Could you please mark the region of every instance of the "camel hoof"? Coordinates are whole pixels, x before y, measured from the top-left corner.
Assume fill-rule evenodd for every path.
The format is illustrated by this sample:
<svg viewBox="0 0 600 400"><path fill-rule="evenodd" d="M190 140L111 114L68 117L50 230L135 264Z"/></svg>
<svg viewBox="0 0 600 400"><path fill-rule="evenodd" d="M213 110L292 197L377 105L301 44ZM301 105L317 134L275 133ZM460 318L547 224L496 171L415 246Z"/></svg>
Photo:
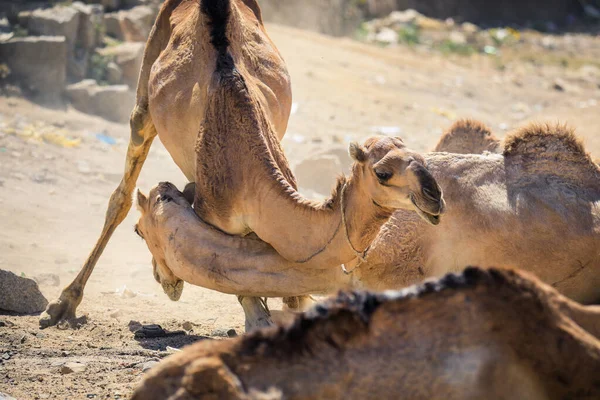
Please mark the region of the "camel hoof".
<svg viewBox="0 0 600 400"><path fill-rule="evenodd" d="M60 329L77 328L86 323L87 323L87 317L83 316L79 318L76 318L75 311L78 305L74 305L72 301L62 299L58 299L49 303L44 312L40 315L39 324L41 330L55 325Z"/></svg>

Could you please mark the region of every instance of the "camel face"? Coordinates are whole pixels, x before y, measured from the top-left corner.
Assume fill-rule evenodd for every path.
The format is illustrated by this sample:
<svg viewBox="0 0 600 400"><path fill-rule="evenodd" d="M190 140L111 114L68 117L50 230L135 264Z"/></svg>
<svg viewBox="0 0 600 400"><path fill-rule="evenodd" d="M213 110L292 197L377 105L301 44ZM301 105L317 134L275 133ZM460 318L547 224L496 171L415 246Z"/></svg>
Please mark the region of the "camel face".
<svg viewBox="0 0 600 400"><path fill-rule="evenodd" d="M356 143L351 143L349 151L357 166L360 170L360 175L365 181L365 187L373 202L383 208L413 210L426 221L434 226L440 223L440 215L444 212L445 204L441 188L426 167L425 159L418 153L407 149L400 138L378 137L373 137L366 140L363 147Z"/></svg>
<svg viewBox="0 0 600 400"><path fill-rule="evenodd" d="M152 255L153 274L156 281L161 284L163 290L171 300L176 301L180 298L183 288L183 280L177 277L167 265L166 258L161 246L159 246L161 233L156 227L157 220L166 217L170 208L175 205L191 207L181 193L170 183L163 182L152 188L147 198L142 192L138 190L135 195L135 199L136 205L141 214L139 221L135 226L135 233L145 241Z"/></svg>

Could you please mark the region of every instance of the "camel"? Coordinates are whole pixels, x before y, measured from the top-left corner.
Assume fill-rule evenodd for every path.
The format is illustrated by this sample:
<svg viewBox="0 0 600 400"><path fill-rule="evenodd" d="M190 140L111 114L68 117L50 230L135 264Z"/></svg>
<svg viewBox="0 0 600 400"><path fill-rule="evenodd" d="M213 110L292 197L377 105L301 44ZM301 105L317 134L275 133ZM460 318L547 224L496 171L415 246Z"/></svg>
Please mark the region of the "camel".
<svg viewBox="0 0 600 400"><path fill-rule="evenodd" d="M465 265L512 267L526 269L567 297L583 303L600 301L600 171L571 129L563 125L529 124L506 137L502 154L473 154L429 153L424 155L427 166L443 190L447 207L443 222L433 229L414 213L400 210L383 226L373 242L364 262L358 265L359 257L343 266L311 260L303 264L287 261L269 245L257 239L228 236L212 228L197 217L183 193L171 184L163 183L152 189L148 198L159 199L143 210L138 224L153 256L166 261L161 265L176 277L192 284L227 293L249 296L278 297L333 293L339 289L385 290L402 288L428 278L459 270Z"/></svg>
<svg viewBox="0 0 600 400"><path fill-rule="evenodd" d="M99 258L115 230L127 215L131 207L133 190L154 138L158 135L174 161L189 181L194 182L196 175L196 157L195 146L200 126L204 118L218 57L217 49L227 45L228 54L236 61L237 72L242 74L246 84L253 87L254 99L265 113L279 141L285 133L291 107L291 84L284 60L264 29L260 8L255 0L222 0L208 1L166 0L161 7L147 41L137 87L136 104L130 118L131 133L122 180L110 198L102 231L100 236L78 275L47 308L40 318L40 328L75 319L77 306L81 303L85 286ZM215 15L217 20L212 20L206 15Z"/></svg>
<svg viewBox="0 0 600 400"><path fill-rule="evenodd" d="M130 194L142 161L154 135L158 135L176 163L195 187L194 208L202 220L230 235L255 235L272 246L286 260L301 263L312 260L327 264L342 264L364 254L382 226L396 209L413 210L431 224L437 225L444 210L444 203L441 190L426 168L421 155L406 148L400 138L372 137L362 146L356 143L351 146L351 153L356 162L351 178L339 180L330 201L322 203L310 202L301 197L280 144L289 115L290 99L289 81L283 61L264 32L258 6L254 1L204 0L198 2L170 0L163 5L148 43L138 86L138 103L132 115L132 132L137 128L129 149L138 145L140 135L144 134L139 155L128 154L125 177L116 192L119 199L111 198L107 217L108 229L113 229L127 211L120 199ZM86 263L80 275L62 292L60 300L49 305L39 322L45 327L63 316L74 316L68 302L78 303L93 265ZM165 261L154 255L152 263L165 291L172 300L177 300L183 288L183 280L175 280L161 265ZM255 315L260 300L240 297L246 315ZM248 318L247 328L271 323L266 317ZM101 238L92 257L96 259L110 235L108 231ZM140 195L136 196L138 208L144 210L152 200Z"/></svg>
<svg viewBox="0 0 600 400"><path fill-rule="evenodd" d="M494 268L484 269L469 267L460 274L453 274L399 291L381 293L359 292L342 293L298 316L291 325L262 329L234 339L201 341L164 360L148 373L133 394L132 399L291 399L444 399L591 399L600 398L600 306L583 306L564 297L552 288L527 273Z"/></svg>

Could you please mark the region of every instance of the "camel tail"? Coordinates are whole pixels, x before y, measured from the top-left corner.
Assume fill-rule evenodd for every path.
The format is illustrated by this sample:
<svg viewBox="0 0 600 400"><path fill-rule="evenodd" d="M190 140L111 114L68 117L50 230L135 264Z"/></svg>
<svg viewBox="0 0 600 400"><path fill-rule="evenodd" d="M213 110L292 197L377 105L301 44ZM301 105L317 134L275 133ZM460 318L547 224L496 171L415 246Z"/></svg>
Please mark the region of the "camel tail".
<svg viewBox="0 0 600 400"><path fill-rule="evenodd" d="M209 22L211 28L210 35L210 42L217 52L216 73L226 74L234 69L234 64L233 59L228 51L230 42L227 36L227 32L231 11L231 7L230 0L201 0L201 10L206 16Z"/></svg>

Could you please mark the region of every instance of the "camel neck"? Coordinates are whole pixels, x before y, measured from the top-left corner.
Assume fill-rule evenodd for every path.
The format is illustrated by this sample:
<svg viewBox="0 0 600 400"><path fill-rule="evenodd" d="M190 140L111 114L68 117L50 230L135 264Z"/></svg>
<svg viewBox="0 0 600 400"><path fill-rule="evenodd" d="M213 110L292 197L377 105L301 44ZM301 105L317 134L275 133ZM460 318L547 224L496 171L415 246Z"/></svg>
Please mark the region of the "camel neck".
<svg viewBox="0 0 600 400"><path fill-rule="evenodd" d="M378 205L362 187L359 183L360 176L355 176L348 180L344 188L341 192L341 196L344 196L343 201L339 202L343 214L346 225L342 230L342 234L347 236L349 243L347 245L353 253L364 253L368 248L379 232L381 228L393 214L393 210Z"/></svg>

